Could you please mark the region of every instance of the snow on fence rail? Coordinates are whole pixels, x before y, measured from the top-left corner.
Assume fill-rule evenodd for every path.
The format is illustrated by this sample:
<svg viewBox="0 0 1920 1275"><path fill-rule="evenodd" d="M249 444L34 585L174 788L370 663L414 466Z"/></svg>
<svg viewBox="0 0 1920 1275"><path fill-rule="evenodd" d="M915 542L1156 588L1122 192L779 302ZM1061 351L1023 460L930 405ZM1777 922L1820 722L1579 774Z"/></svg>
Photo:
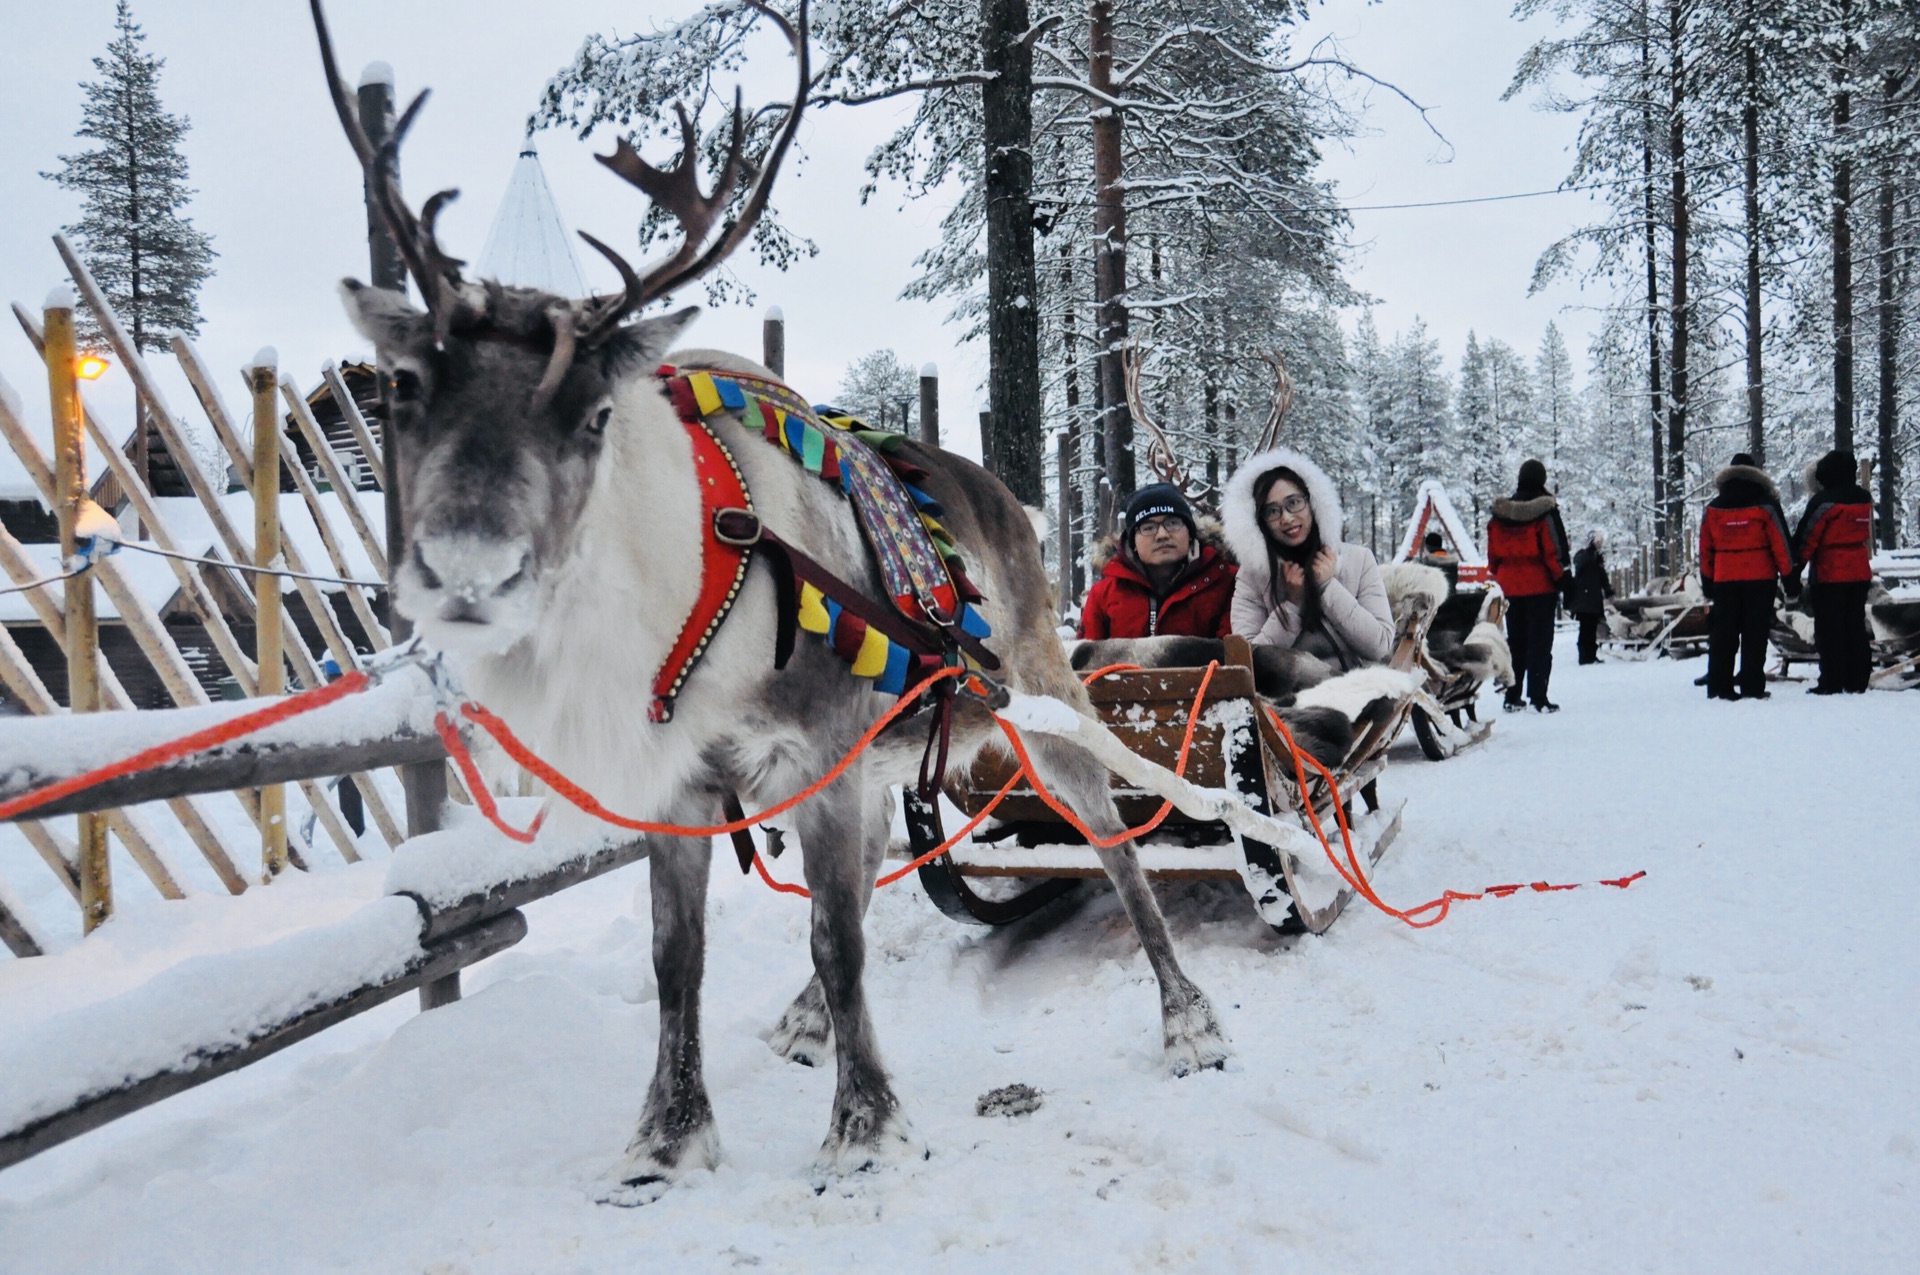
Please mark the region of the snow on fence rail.
<svg viewBox="0 0 1920 1275"><path fill-rule="evenodd" d="M70 297L51 297L43 317L13 305L21 329L48 366L56 416L52 458L43 449L10 388L0 381L0 428L34 491L59 518L62 546L28 545L0 526L0 566L16 587L5 600L7 623L45 631L67 666L36 664L9 629L0 626L0 682L29 714L51 718L78 689L77 709L133 710L136 697L100 652L98 625L85 622L96 584L116 645L121 669L186 710L213 704L204 676L252 696L281 682L272 669L290 669L293 689L322 685L326 657L349 669L390 642L373 586L292 578L290 586L237 569L251 564L352 581L384 579L387 556L339 457L294 382L261 368L252 379L255 441L262 458L279 454L278 477L255 482L255 458L203 360L186 337L174 336L171 348L204 416L204 427L246 493L229 493L198 459L189 431L91 275L62 237L54 242L118 362L133 382L141 415L172 459L187 496L158 496L116 437L88 408L72 369ZM105 837L112 835L163 898L183 896L180 866L167 863L166 843L192 844L227 891L237 895L284 863L273 848L276 836L291 835L291 861L306 862L317 851L273 805L280 783L296 783L319 828L344 860L359 859L358 836L320 778L346 773L366 815L388 847L399 845L405 822L372 772L441 756L430 727L413 722L404 736L340 747L243 746L201 763L123 781L39 812L45 816L82 810L79 843L38 816L20 823L22 833L81 909L88 930L112 910ZM143 535L68 582L46 582L80 546L76 530L89 493L88 452L106 464L101 480L122 498ZM8 763L8 784L54 775L61 757L98 735L64 714L56 730L35 730L33 722L10 722L5 733L40 749L23 767ZM217 775L264 834L260 869L223 831L207 803ZM378 444L336 368L324 377L377 481L384 471ZM0 881L0 940L21 957L40 953L37 928ZM100 804L163 799L180 832L156 827L145 813ZM161 612L189 616L204 644L186 647ZM299 602L274 651L283 590ZM310 473L272 395L315 458ZM142 731L119 713L109 731ZM144 549L211 561L151 556ZM297 499L279 503L283 481ZM258 648L273 662L263 676Z"/></svg>
<svg viewBox="0 0 1920 1275"><path fill-rule="evenodd" d="M427 988L520 941L527 928L520 906L645 857L645 841L612 839L601 829L555 819L531 846L511 840L471 812L455 816L453 827L410 839L389 862L381 896L329 924L305 927L250 946L191 954L169 963L143 951L143 964L157 964L108 996L28 1022L0 1046L0 1072L11 1079L0 1095L0 1170L155 1102L252 1063L407 991ZM330 741L345 738L337 720L305 729ZM251 895L230 905L271 910L270 896ZM280 739L286 747L312 747L310 741Z"/></svg>

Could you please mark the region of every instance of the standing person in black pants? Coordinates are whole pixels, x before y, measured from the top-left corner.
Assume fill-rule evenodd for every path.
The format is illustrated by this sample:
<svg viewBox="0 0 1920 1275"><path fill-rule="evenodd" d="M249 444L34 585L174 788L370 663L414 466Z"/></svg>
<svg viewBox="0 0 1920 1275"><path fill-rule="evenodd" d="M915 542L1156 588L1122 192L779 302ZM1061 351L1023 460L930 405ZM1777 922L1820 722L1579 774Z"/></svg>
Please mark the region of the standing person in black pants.
<svg viewBox="0 0 1920 1275"><path fill-rule="evenodd" d="M1850 452L1832 451L1820 460L1813 473L1817 488L1811 495L1793 539L1796 556L1811 575L1811 597L1820 672L1811 694L1864 693L1872 671L1871 648L1865 609L1870 580L1872 497L1857 483L1855 458Z"/></svg>
<svg viewBox="0 0 1920 1275"><path fill-rule="evenodd" d="M1605 534L1596 528L1590 532L1588 543L1573 557L1573 584L1567 610L1578 618L1579 628L1578 652L1580 665L1598 663L1598 634L1604 615L1606 598L1614 595L1604 559Z"/></svg>
<svg viewBox="0 0 1920 1275"><path fill-rule="evenodd" d="M1522 690L1537 711L1548 713L1560 711L1547 694L1552 664L1553 626L1559 591L1571 581L1565 566L1569 560L1567 538L1555 497L1546 491L1547 472L1543 462L1531 458L1522 464L1513 496L1494 500L1488 531L1488 561L1492 574L1509 601L1507 620L1515 683L1508 691L1503 706L1508 712L1523 710Z"/></svg>
<svg viewBox="0 0 1920 1275"><path fill-rule="evenodd" d="M1779 578L1791 572L1792 564L1776 486L1748 455L1742 452L1714 475L1717 494L1702 513L1699 547L1699 569L1703 590L1711 601L1707 692L1710 699L1767 699L1764 665L1768 634L1772 626ZM1740 664L1736 694L1734 662L1737 651Z"/></svg>

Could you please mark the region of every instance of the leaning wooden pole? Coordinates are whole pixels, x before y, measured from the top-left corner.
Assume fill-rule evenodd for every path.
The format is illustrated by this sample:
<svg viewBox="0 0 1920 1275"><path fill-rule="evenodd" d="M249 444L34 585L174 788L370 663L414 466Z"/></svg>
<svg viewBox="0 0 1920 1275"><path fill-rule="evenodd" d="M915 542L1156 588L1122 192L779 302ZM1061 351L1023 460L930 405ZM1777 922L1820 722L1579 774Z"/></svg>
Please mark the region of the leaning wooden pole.
<svg viewBox="0 0 1920 1275"><path fill-rule="evenodd" d="M383 414L379 452L386 513L386 559L389 567L390 637L396 644L411 636L411 623L392 605L394 576L405 555L399 449L388 425L391 409ZM448 792L446 764L406 765L399 770L406 802L407 836L420 836L440 829ZM368 65L360 81L358 107L361 125L376 148L381 148L395 127L393 73L389 65L378 61ZM367 192L371 274L374 286L406 291L406 276L390 230L377 209L370 183ZM459 1000L461 995L459 973L456 969L420 985L420 1008L431 1009ZM328 377L344 415L352 423L361 417L342 378L330 366ZM364 448L370 440L363 425L356 430ZM387 151L387 164L397 163L396 153ZM377 453L369 447L369 461Z"/></svg>
<svg viewBox="0 0 1920 1275"><path fill-rule="evenodd" d="M280 695L285 690L280 577L264 572L276 568L280 552L279 482L281 433L277 401L276 353L270 348L259 351L249 372L253 414L252 487L255 517L254 563L263 573L255 576L257 685L261 696ZM259 807L263 876L270 880L288 867L284 785L274 784L260 788Z"/></svg>
<svg viewBox="0 0 1920 1275"><path fill-rule="evenodd" d="M83 429L77 381L73 291L63 284L47 297L43 318L55 454L55 488L62 569L70 569L79 551L77 528L87 493ZM64 590L64 618L70 709L75 713L99 711L100 699L96 622L91 575L83 573L67 581ZM84 931L90 932L112 915L112 901L105 812L79 814L77 860Z"/></svg>

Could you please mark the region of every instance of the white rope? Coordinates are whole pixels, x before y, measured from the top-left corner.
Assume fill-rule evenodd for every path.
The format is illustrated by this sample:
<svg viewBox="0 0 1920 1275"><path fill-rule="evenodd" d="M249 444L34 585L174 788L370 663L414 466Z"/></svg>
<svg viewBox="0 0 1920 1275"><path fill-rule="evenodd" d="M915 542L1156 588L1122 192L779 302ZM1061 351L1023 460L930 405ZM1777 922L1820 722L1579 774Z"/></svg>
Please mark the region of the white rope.
<svg viewBox="0 0 1920 1275"><path fill-rule="evenodd" d="M265 568L218 558L198 556L165 549L144 542L122 541L123 547L173 559L258 575L267 575L380 590L388 588L386 582L377 580L363 580L292 571L287 569Z"/></svg>
<svg viewBox="0 0 1920 1275"><path fill-rule="evenodd" d="M89 569L91 561L84 562L77 568L5 588L0 588L0 595L10 594L27 591L74 578Z"/></svg>

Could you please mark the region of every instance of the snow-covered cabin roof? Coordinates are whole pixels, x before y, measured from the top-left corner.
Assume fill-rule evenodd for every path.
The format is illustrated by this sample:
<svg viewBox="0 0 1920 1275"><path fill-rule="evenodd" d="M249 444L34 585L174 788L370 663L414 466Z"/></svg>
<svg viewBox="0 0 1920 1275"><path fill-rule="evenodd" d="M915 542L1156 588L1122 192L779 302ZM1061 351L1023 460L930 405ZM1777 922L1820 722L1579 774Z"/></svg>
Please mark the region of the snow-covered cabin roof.
<svg viewBox="0 0 1920 1275"><path fill-rule="evenodd" d="M584 297L587 291L568 231L562 222L530 137L520 152L505 195L495 217L477 267L477 274L509 285L536 288L565 297Z"/></svg>
<svg viewBox="0 0 1920 1275"><path fill-rule="evenodd" d="M1438 480L1429 479L1422 482L1416 494L1414 514L1395 560L1410 561L1418 554L1431 521L1437 520L1463 566L1485 566L1486 558L1475 537L1453 507L1444 487Z"/></svg>

